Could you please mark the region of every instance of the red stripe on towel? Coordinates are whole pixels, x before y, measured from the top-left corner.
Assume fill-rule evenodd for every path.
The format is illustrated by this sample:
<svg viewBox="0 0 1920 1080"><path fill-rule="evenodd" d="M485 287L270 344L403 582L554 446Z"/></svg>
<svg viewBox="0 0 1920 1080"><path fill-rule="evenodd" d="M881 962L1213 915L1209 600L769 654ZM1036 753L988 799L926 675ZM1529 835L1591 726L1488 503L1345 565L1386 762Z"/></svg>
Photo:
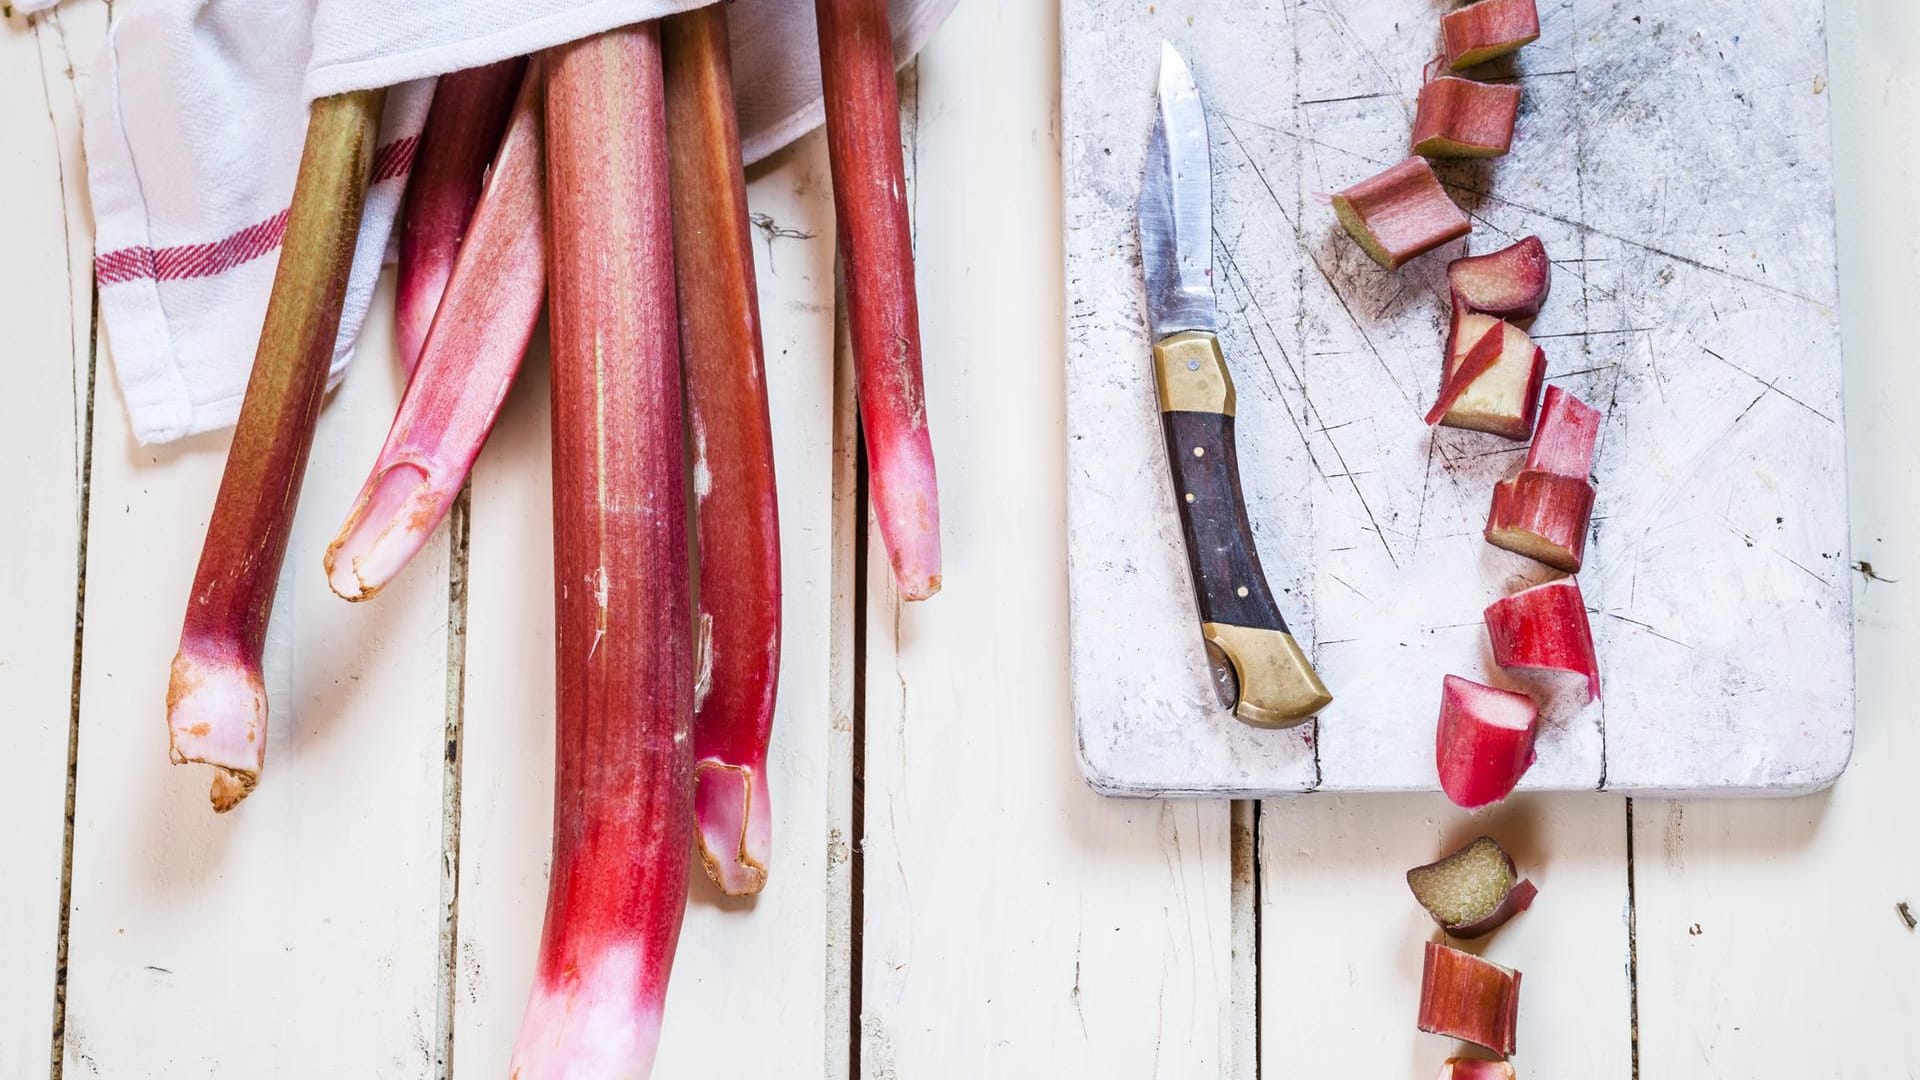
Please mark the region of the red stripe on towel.
<svg viewBox="0 0 1920 1080"><path fill-rule="evenodd" d="M94 264L99 285L105 286L140 280L171 281L211 277L277 250L284 236L289 211L283 210L269 219L246 227L220 240L159 248L136 246L98 254ZM369 182L378 183L403 177L411 170L418 141L417 136L409 136L376 149Z"/></svg>

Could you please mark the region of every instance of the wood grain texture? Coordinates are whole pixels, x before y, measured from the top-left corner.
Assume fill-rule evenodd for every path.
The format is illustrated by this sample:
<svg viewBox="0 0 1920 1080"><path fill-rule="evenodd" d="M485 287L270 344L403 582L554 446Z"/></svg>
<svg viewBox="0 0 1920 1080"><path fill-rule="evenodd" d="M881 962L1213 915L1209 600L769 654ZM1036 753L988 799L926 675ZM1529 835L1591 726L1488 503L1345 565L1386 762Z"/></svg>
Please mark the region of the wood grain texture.
<svg viewBox="0 0 1920 1080"><path fill-rule="evenodd" d="M8 747L0 762L0 909L0 1077L44 1074L50 1058L61 920L67 784L84 515L86 447L93 366L91 265L92 241L79 136L80 106L105 20L102 10L84 11L0 28L0 101L15 103L4 116L12 160L0 173L0 234L9 238L10 259L23 270L6 276L0 297L8 338L10 387L0 398L0 460L8 464L4 488L19 526L0 533L0 611L0 710Z"/></svg>
<svg viewBox="0 0 1920 1080"><path fill-rule="evenodd" d="M1487 547L1479 536L1493 484L1518 464L1521 447L1489 436L1423 427L1445 334L1444 267L1460 243L1387 275L1344 236L1317 198L1402 159L1422 64L1437 52L1437 9L1426 0L1270 5L1211 3L1142 13L1109 0L1067 0L1064 110L1070 328L1068 395L1075 699L1085 768L1096 788L1130 794L1432 789L1432 724L1442 674L1491 675L1478 615L1490 600L1545 578L1538 564ZM1539 233L1562 280L1533 330L1550 355L1549 377L1604 409L1595 532L1582 578L1609 683L1605 704L1549 716L1527 788L1734 793L1804 792L1830 783L1847 761L1852 735L1851 644L1835 279L1820 3L1810 0L1724 9L1694 1L1559 0L1542 4L1543 39L1492 72L1526 90L1513 155L1493 163L1447 163L1440 176L1476 223L1475 251ZM1211 108L1222 341L1238 375L1240 453L1256 538L1272 582L1336 701L1312 730L1276 734L1245 729L1216 705L1193 621L1172 490L1161 476L1133 220L1161 35L1185 49Z"/></svg>
<svg viewBox="0 0 1920 1080"><path fill-rule="evenodd" d="M1188 554L1200 622L1284 631L1288 629L1264 576L1247 517L1235 450L1234 417L1229 414L1173 411L1161 413L1166 451L1179 501L1185 550Z"/></svg>
<svg viewBox="0 0 1920 1080"><path fill-rule="evenodd" d="M861 1076L867 1079L1044 1075L1065 1078L1221 1076L1231 1066L1231 907L1228 806L1202 803L1126 804L1098 798L1077 781L1066 720L1064 534L1061 523L1058 222L1048 201L1000 199L994 192L1054 190L1058 182L1050 98L1057 30L1046 4L962 4L920 60L902 101L918 111L918 136L908 154L922 296L941 299L924 307L928 404L942 467L948 585L938 597L908 606L894 592L877 535L868 540ZM992 168L980 168L984 146L995 147Z"/></svg>
<svg viewBox="0 0 1920 1080"><path fill-rule="evenodd" d="M749 205L769 223L756 234L755 252L782 509L784 651L771 758L777 874L753 901L729 900L696 874L669 992L657 1076L695 1075L722 1059L745 1074L842 1076L847 1044L844 1025L830 1026L826 1017L845 1006L846 906L831 907L830 876L844 871L850 797L844 724L833 724L834 670L829 654L834 552L851 539L833 528L834 410L831 193L824 140L815 135L759 167L749 176ZM552 587L543 568L551 562L546 350L537 346L474 473L467 660L454 1049L459 1070L504 1076L539 937L548 853L553 754Z"/></svg>

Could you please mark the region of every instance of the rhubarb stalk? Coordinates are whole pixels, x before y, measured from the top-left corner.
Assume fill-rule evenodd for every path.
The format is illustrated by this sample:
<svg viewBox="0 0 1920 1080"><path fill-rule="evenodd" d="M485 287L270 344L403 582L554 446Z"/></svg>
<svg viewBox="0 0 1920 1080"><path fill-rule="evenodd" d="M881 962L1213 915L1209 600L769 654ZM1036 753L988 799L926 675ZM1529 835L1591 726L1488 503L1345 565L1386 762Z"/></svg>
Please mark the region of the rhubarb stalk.
<svg viewBox="0 0 1920 1080"><path fill-rule="evenodd" d="M1551 265L1543 244L1537 236L1529 236L1501 250L1487 254L1457 258L1448 265L1448 280L1455 303L1471 310L1507 320L1530 318L1537 314L1549 295L1551 284Z"/></svg>
<svg viewBox="0 0 1920 1080"><path fill-rule="evenodd" d="M1445 63L1449 70L1458 71L1511 53L1538 39L1540 34L1536 0L1481 0L1447 13L1441 19Z"/></svg>
<svg viewBox="0 0 1920 1080"><path fill-rule="evenodd" d="M1489 433L1516 440L1526 439L1532 431L1547 364L1545 353L1520 328L1485 315L1470 312L1456 301L1441 401L1446 405L1429 413L1443 426ZM1492 360L1485 353L1490 336L1499 344Z"/></svg>
<svg viewBox="0 0 1920 1080"><path fill-rule="evenodd" d="M517 58L452 73L439 78L414 159L399 233L396 314L397 336L401 359L409 375L418 360L482 192L483 179L505 130L528 61Z"/></svg>
<svg viewBox="0 0 1920 1080"><path fill-rule="evenodd" d="M1580 587L1574 579L1562 579L1539 585L1494 602L1485 609L1484 616L1495 662L1502 668L1536 669L1573 673L1586 679L1588 701L1600 697L1600 672L1589 619Z"/></svg>
<svg viewBox="0 0 1920 1080"><path fill-rule="evenodd" d="M1433 941L1426 943L1418 1022L1421 1031L1464 1040L1507 1057L1516 1051L1518 999L1522 973Z"/></svg>
<svg viewBox="0 0 1920 1080"><path fill-rule="evenodd" d="M1489 544L1535 560L1571 575L1579 572L1584 562L1584 550L1595 499L1594 487L1585 480L1530 469L1509 480L1496 483L1484 537Z"/></svg>
<svg viewBox="0 0 1920 1080"><path fill-rule="evenodd" d="M508 1072L519 1080L647 1076L657 1049L664 999L682 918L691 855L693 643L685 466L662 78L657 27L649 22L558 47L547 55L547 112L551 264L554 570L556 582L557 767L549 898L533 988Z"/></svg>
<svg viewBox="0 0 1920 1080"><path fill-rule="evenodd" d="M1471 223L1446 193L1429 164L1423 158L1413 157L1332 197L1332 203L1340 223L1369 256L1386 270L1396 270L1409 260L1471 232Z"/></svg>
<svg viewBox="0 0 1920 1080"><path fill-rule="evenodd" d="M733 96L726 10L716 4L663 20L662 37L681 338L693 451L699 554L697 606L707 645L704 690L695 702L696 822L702 860L711 879L731 896L758 893L766 881L772 835L766 754L774 713L780 644L781 566L773 453L747 199Z"/></svg>
<svg viewBox="0 0 1920 1080"><path fill-rule="evenodd" d="M212 765L211 803L217 812L229 811L253 790L264 762L268 705L260 668L264 638L336 340L362 212L373 146L386 94L379 90L347 93L314 101L266 317L193 585L178 653L172 662L167 702L171 762Z"/></svg>
<svg viewBox="0 0 1920 1080"><path fill-rule="evenodd" d="M1537 707L1527 695L1490 687L1450 674L1444 678L1443 697L1436 738L1436 764L1441 787L1453 803L1471 810L1506 798L1535 759Z"/></svg>
<svg viewBox="0 0 1920 1080"><path fill-rule="evenodd" d="M1517 1080L1513 1066L1509 1062L1464 1058L1450 1058L1445 1063L1436 1080Z"/></svg>
<svg viewBox="0 0 1920 1080"><path fill-rule="evenodd" d="M434 322L385 444L337 537L328 548L323 560L332 591L351 602L372 599L428 541L460 492L522 362L544 301L546 285L545 201L542 118L543 86L538 63L526 69L508 127Z"/></svg>
<svg viewBox="0 0 1920 1080"><path fill-rule="evenodd" d="M1442 860L1408 870L1406 877L1410 890L1436 923L1454 937L1469 939L1487 934L1529 907L1538 890L1531 882L1519 877L1512 859L1493 838L1483 836Z"/></svg>
<svg viewBox="0 0 1920 1080"><path fill-rule="evenodd" d="M906 202L893 47L886 0L816 0L828 141L862 427L869 465L873 513L889 555L896 585L903 600L924 600L938 592L942 581L937 487L921 370L921 347L910 224Z"/></svg>
<svg viewBox="0 0 1920 1080"><path fill-rule="evenodd" d="M1522 92L1517 85L1490 84L1446 75L1425 84L1419 91L1412 143L1413 152L1427 158L1482 158L1505 155L1510 149Z"/></svg>

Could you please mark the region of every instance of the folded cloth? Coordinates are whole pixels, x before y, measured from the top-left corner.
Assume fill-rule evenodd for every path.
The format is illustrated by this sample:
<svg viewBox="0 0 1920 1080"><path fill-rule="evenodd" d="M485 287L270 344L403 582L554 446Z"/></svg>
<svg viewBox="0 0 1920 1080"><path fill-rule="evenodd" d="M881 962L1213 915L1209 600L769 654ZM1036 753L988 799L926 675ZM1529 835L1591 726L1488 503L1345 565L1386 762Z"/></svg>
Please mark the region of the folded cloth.
<svg viewBox="0 0 1920 1080"><path fill-rule="evenodd" d="M430 100L433 77L699 6L704 0L144 0L117 10L86 108L85 144L96 229L96 272L113 358L136 437L143 443L163 442L231 424L237 415L265 311L312 98L357 89L391 86L330 379L342 376L371 300ZM733 0L728 9L744 156L751 163L820 123L822 117L813 0ZM889 0L897 56L903 61L918 49L958 0ZM50 6L57 0L14 0L26 12Z"/></svg>

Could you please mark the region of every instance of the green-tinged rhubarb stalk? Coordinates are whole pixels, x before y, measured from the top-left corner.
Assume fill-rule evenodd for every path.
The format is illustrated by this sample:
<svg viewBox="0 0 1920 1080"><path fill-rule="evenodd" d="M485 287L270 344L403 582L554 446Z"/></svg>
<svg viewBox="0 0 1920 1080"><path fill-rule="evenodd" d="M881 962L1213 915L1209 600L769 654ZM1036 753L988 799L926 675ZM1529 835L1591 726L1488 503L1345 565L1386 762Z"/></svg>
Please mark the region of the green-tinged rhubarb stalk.
<svg viewBox="0 0 1920 1080"><path fill-rule="evenodd" d="M718 4L664 19L662 31L682 352L692 441L699 548L698 611L707 648L705 674L695 704L696 833L707 874L732 896L758 893L766 882L772 831L766 767L779 664L781 621L780 553L773 454L746 190L733 97L726 11Z"/></svg>
<svg viewBox="0 0 1920 1080"><path fill-rule="evenodd" d="M445 75L439 79L415 155L399 230L396 313L397 341L403 365L410 374L420 356L481 194L489 163L494 160L527 65L524 56Z"/></svg>
<svg viewBox="0 0 1920 1080"><path fill-rule="evenodd" d="M518 372L538 320L546 292L546 204L543 141L544 83L537 63L526 70L511 118L421 355L385 443L338 536L325 552L324 565L332 591L349 601L371 600L423 546L445 517L466 480Z"/></svg>
<svg viewBox="0 0 1920 1080"><path fill-rule="evenodd" d="M194 581L179 650L172 664L168 696L169 753L174 764L201 763L214 767L211 798L215 811L229 811L253 790L263 766L268 715L261 661L265 633L339 329L385 91L350 92L314 101L280 256L259 344Z"/></svg>
<svg viewBox="0 0 1920 1080"><path fill-rule="evenodd" d="M557 763L549 898L534 983L508 1073L520 1080L592 1080L648 1076L657 1047L664 1001L684 908L692 852L693 764L691 736L694 654L683 422L662 75L657 27L649 22L558 47L546 55L552 369L554 563L556 607Z"/></svg>
<svg viewBox="0 0 1920 1080"><path fill-rule="evenodd" d="M828 140L857 384L859 412L869 463L873 515L887 549L899 594L908 601L927 599L940 590L942 570L937 484L925 401L911 231L906 201L893 47L886 0L816 0Z"/></svg>

